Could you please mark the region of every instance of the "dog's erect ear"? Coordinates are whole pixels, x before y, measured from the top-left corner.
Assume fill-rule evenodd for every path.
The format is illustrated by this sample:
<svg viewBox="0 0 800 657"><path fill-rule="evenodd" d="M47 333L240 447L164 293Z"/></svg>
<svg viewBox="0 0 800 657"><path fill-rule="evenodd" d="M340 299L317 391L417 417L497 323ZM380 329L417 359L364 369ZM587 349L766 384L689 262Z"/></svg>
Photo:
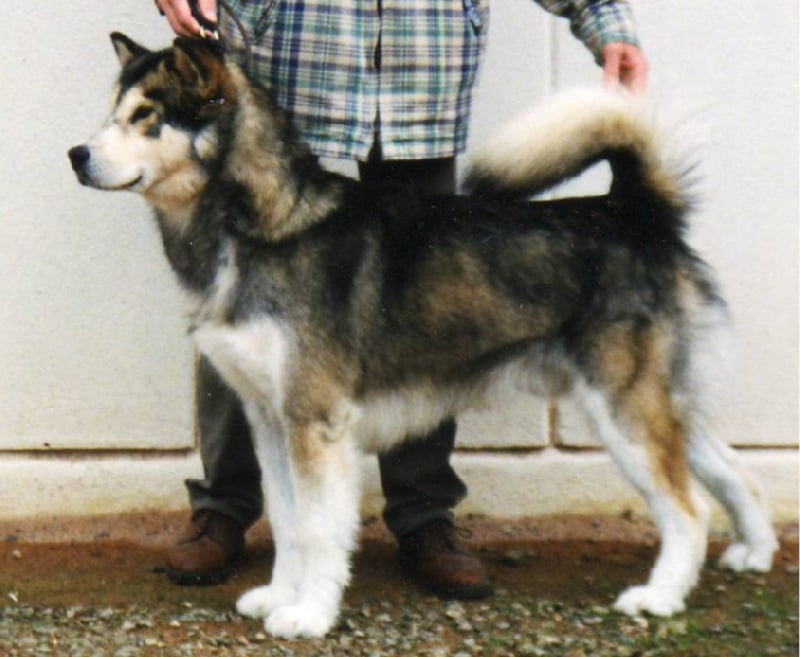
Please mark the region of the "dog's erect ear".
<svg viewBox="0 0 800 657"><path fill-rule="evenodd" d="M178 37L174 42L174 67L186 86L194 87L202 98L210 98L218 94L222 80L224 68L223 53L218 44L206 40Z"/></svg>
<svg viewBox="0 0 800 657"><path fill-rule="evenodd" d="M148 52L148 50L136 43L124 34L117 32L113 32L110 36L114 48L121 65L124 68L131 60L140 55Z"/></svg>

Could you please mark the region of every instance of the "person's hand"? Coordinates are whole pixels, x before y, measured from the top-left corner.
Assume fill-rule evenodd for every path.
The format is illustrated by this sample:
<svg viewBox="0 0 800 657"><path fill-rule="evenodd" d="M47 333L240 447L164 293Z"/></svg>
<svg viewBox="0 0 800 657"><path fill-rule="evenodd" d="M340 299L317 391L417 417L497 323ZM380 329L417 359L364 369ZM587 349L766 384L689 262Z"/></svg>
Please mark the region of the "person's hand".
<svg viewBox="0 0 800 657"><path fill-rule="evenodd" d="M602 56L604 76L604 84L607 89L616 89L621 85L627 88L635 95L642 95L645 90L649 66L646 57L640 48L631 44L620 42L606 44L602 51Z"/></svg>
<svg viewBox="0 0 800 657"><path fill-rule="evenodd" d="M172 29L176 34L186 36L205 36L207 33L193 16L187 0L155 0L158 8L167 19ZM197 0L199 12L204 17L212 24L217 24L217 0Z"/></svg>

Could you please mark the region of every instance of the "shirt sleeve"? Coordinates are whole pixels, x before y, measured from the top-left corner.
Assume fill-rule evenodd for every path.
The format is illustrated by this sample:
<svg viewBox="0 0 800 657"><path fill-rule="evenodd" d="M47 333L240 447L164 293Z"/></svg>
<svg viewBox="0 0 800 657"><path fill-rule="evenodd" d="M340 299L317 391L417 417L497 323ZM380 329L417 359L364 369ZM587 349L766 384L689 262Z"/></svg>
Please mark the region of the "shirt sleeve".
<svg viewBox="0 0 800 657"><path fill-rule="evenodd" d="M622 42L638 46L639 42L636 35L632 10L628 0L535 0L540 5L551 14L569 19L572 33L589 49L598 63L602 63L601 56L603 47L609 43Z"/></svg>

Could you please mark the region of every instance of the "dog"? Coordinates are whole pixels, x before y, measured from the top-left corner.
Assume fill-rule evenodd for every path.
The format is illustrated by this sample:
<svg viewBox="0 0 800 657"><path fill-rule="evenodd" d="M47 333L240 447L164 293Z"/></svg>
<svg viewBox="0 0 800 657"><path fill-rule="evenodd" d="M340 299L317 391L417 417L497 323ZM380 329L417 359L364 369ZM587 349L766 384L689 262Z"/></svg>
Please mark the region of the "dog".
<svg viewBox="0 0 800 657"><path fill-rule="evenodd" d="M737 570L768 571L778 544L763 504L729 448L712 432L709 392L724 375L730 317L712 272L685 242L685 219L693 203L686 168L663 147L667 140L637 102L604 91L567 94L511 124L477 152L465 180L470 195L432 197L405 186L361 183L324 170L268 95L214 44L179 37L169 48L153 52L117 32L111 38L121 65L110 118L93 138L68 152L80 183L102 190L128 190L142 195L154 209L169 263L196 303L190 330L198 347L241 398L253 430L277 551L271 583L244 593L237 603L239 613L264 620L266 631L280 637L321 637L336 623L359 526L359 451L387 450L410 435L419 435L466 409L501 404L508 389L520 389L551 399L569 396L583 409L614 461L649 504L661 536L660 551L647 583L624 590L615 603L622 613L667 616L682 611L705 558L709 511L693 482L695 477L719 500L732 519L738 537L722 556L722 565ZM605 159L614 174L608 195L534 202L533 196Z"/></svg>

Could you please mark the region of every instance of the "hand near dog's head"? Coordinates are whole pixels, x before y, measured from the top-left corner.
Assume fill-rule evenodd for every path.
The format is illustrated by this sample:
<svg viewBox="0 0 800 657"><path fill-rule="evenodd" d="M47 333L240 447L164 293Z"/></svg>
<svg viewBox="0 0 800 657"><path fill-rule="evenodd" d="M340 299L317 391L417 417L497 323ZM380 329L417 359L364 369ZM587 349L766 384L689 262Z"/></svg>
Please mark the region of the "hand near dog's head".
<svg viewBox="0 0 800 657"><path fill-rule="evenodd" d="M206 36L206 29L200 23L190 7L188 0L156 0L156 5L160 11L166 18L175 34L189 37ZM217 25L217 0L197 0L197 11L204 22L210 25Z"/></svg>

